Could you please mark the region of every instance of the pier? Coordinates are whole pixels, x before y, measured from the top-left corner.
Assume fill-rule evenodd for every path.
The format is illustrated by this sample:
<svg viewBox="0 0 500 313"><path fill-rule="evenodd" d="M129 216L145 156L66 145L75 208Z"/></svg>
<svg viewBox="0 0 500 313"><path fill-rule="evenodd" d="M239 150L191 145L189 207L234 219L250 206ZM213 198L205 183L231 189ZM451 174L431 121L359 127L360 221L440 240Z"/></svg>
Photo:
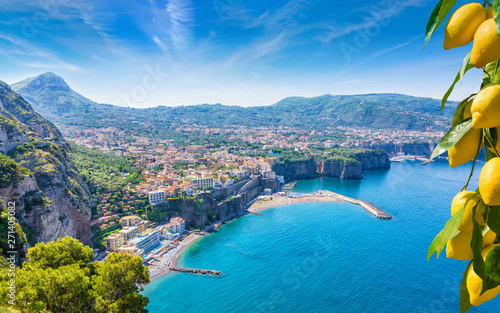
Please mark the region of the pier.
<svg viewBox="0 0 500 313"><path fill-rule="evenodd" d="M392 216L391 216L387 213L381 209L370 203L365 201L355 199L338 194L333 192L327 191L322 191L322 193L330 194L340 200L343 201L358 205L362 207L367 211L372 214L376 217L380 219L392 219Z"/></svg>
<svg viewBox="0 0 500 313"><path fill-rule="evenodd" d="M172 271L186 273L196 274L207 275L218 276L223 273L220 271L210 270L198 269L186 268L170 267L169 270Z"/></svg>

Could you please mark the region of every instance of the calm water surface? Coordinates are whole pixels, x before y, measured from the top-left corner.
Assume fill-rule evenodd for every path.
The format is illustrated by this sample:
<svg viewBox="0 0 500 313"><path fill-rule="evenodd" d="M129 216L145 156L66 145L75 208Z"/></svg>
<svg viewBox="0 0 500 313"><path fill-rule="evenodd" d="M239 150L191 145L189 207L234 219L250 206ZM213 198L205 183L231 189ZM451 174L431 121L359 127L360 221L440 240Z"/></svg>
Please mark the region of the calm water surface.
<svg viewBox="0 0 500 313"><path fill-rule="evenodd" d="M467 262L445 259L426 261L427 247L450 216L450 201L467 179L471 167L467 165L451 170L446 163L437 162L427 166L414 162L392 163L392 169L365 172L363 180L344 180L329 178L300 181L293 190L300 192L312 192L323 189L329 190L373 203L393 216L393 220L378 220L358 206L344 203L316 203L292 205L264 211L262 216L249 215L229 223L217 232L199 240L184 253L180 260L181 265L189 267L220 270L224 274L219 277L199 276L179 273L171 274L154 281L145 288L144 294L150 298L149 312L158 312L419 312L458 312L458 288ZM469 312L499 312L500 298ZM477 188L478 175L474 176L469 190Z"/></svg>

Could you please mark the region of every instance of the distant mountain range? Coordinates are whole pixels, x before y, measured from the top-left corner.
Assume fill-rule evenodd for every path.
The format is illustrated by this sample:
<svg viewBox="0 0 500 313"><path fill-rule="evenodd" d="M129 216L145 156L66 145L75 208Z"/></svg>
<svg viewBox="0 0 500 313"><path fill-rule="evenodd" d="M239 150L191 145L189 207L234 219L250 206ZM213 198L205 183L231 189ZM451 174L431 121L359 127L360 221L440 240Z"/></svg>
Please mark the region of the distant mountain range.
<svg viewBox="0 0 500 313"><path fill-rule="evenodd" d="M11 88L26 98L39 113L56 124L90 127L105 127L113 125L128 129L136 127L138 123L156 127L178 126L196 124L210 127L240 125L257 127L262 126L290 126L308 129L321 129L339 126L366 127L379 129L426 130L443 130L447 129L457 103L451 102L445 108L443 115L439 115L440 100L398 94L326 95L311 98L299 97L286 98L271 106L248 107L226 106L219 104L208 104L172 107L161 106L143 109L129 108L97 103L81 95L70 88L63 78L49 71L34 78L29 78L12 85Z"/></svg>

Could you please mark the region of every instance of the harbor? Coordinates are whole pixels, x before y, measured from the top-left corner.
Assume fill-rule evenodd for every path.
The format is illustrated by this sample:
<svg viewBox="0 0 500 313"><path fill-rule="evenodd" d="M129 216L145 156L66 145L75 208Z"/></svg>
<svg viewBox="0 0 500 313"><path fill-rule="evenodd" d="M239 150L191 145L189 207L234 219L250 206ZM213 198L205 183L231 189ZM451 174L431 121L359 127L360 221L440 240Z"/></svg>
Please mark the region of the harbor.
<svg viewBox="0 0 500 313"><path fill-rule="evenodd" d="M323 202L346 202L358 205L374 216L380 219L392 219L392 216L387 213L373 204L366 201L354 199L334 192L323 190L321 190L311 194L284 193L280 193L269 196L260 196L256 202L247 210L253 214L257 213L262 210L288 205L300 203Z"/></svg>

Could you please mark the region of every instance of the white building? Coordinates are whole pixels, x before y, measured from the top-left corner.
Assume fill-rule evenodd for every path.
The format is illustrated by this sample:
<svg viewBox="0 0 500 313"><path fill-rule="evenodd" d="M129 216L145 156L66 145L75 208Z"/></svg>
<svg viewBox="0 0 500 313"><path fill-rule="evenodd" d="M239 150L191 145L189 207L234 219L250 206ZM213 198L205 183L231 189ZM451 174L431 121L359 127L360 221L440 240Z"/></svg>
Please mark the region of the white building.
<svg viewBox="0 0 500 313"><path fill-rule="evenodd" d="M134 245L137 249L142 250L146 253L152 250L157 247L161 244L160 239L160 232L158 231L151 231L153 232L138 235L137 237L129 241L129 244Z"/></svg>
<svg viewBox="0 0 500 313"><path fill-rule="evenodd" d="M148 192L149 203L153 206L158 204L163 203L166 201L166 196L165 191L161 190L162 191L154 191Z"/></svg>

